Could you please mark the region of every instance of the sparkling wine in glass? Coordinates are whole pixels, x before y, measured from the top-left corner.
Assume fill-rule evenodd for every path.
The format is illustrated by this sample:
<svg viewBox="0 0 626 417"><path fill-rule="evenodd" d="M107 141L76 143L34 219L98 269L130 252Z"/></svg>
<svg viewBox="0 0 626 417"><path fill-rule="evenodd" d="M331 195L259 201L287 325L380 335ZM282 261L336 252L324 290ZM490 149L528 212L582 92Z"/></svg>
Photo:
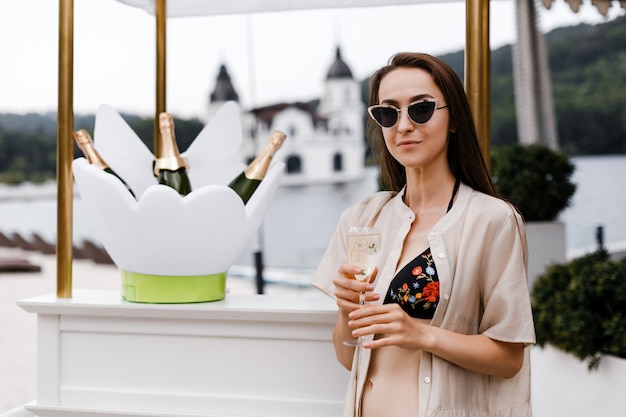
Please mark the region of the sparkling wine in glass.
<svg viewBox="0 0 626 417"><path fill-rule="evenodd" d="M364 281L369 280L373 271L376 266L381 243L381 237L379 228L375 227L358 227L354 226L349 228L346 241L347 249L349 258L349 262L361 268L361 274L355 274L355 278L360 281ZM361 346L363 342L362 336L357 339L343 342L346 346ZM365 293L359 293L359 303L361 307L365 304Z"/></svg>

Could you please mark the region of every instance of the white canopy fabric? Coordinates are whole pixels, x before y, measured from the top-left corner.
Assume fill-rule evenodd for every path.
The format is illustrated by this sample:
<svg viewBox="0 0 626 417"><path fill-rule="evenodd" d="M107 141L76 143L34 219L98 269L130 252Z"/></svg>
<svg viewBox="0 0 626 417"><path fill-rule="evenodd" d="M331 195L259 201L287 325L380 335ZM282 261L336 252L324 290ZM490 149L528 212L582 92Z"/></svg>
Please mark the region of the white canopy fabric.
<svg viewBox="0 0 626 417"><path fill-rule="evenodd" d="M182 17L227 14L239 14L269 12L295 10L316 9L343 8L368 7L403 5L423 3L452 2L461 0L228 0L167 0L167 17ZM129 5L143 9L151 14L155 14L155 0L116 0Z"/></svg>
<svg viewBox="0 0 626 417"><path fill-rule="evenodd" d="M227 14L239 14L312 9L347 8L402 5L424 3L438 3L459 1L463 0L231 0L227 1L221 0L167 0L168 17L182 17ZM122 3L146 10L149 14L155 14L155 0L116 0ZM592 4L596 6L601 14L605 16L612 2L611 0L590 0ZM563 0L568 3L574 12L578 12L583 0ZM542 0L544 6L549 10L554 0ZM618 0L617 4L626 9L626 0Z"/></svg>

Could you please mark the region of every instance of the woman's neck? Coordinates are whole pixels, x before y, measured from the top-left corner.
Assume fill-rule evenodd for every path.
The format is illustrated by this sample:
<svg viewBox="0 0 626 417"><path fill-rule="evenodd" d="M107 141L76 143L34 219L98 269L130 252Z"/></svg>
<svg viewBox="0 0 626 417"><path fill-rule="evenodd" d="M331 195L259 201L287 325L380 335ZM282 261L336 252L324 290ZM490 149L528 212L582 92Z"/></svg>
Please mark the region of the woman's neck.
<svg viewBox="0 0 626 417"><path fill-rule="evenodd" d="M453 174L448 170L430 175L423 172L407 171L407 183L404 198L404 203L417 214L421 212L428 212L432 210L438 210L443 207L447 208L454 188L455 178Z"/></svg>

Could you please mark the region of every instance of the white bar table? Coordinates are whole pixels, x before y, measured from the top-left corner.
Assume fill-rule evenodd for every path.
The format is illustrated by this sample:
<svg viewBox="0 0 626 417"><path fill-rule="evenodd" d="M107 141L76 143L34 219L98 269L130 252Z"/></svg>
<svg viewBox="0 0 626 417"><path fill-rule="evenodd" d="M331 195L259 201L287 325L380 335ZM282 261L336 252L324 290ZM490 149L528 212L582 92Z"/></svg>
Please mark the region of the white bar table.
<svg viewBox="0 0 626 417"><path fill-rule="evenodd" d="M75 290L73 298L62 299L53 294L21 300L18 304L26 311L37 314L37 400L25 407L40 417L143 416L235 416L276 417L340 416L349 373L337 363L331 339L337 308L333 301L323 295L227 295L223 301L193 304L142 304L125 302L118 291Z"/></svg>

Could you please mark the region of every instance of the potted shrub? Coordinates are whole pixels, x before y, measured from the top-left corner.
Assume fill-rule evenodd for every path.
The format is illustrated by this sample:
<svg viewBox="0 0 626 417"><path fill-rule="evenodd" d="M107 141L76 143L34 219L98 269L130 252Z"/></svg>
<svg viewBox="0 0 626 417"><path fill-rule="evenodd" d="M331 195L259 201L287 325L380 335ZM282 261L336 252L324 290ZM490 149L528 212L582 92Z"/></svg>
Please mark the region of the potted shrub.
<svg viewBox="0 0 626 417"><path fill-rule="evenodd" d="M550 266L545 274L539 276L532 289L532 300L538 346L543 346L548 343L582 360L587 361L588 369L597 369L603 354L608 354L626 359L626 258L613 262L605 248L595 252L575 259L565 264L557 264Z"/></svg>
<svg viewBox="0 0 626 417"><path fill-rule="evenodd" d="M571 182L571 176L576 168L566 156L545 146L539 145L516 145L493 148L491 162L493 179L499 193L515 205L520 211L527 222L555 221L561 211L568 207L571 199L576 189L576 185Z"/></svg>
<svg viewBox="0 0 626 417"><path fill-rule="evenodd" d="M626 257L618 261L611 260L605 249L574 259L567 263L551 265L545 274L540 275L532 288L532 303L538 347L531 349L533 368L532 392L533 398L533 412L538 415L565 415L574 417L592 415L621 416L626 406L626 399L623 394L626 386Z"/></svg>
<svg viewBox="0 0 626 417"><path fill-rule="evenodd" d="M529 263L528 274L530 287L539 274L543 273L548 265L565 261L565 225L557 219L559 215L569 204L577 186L570 181L575 167L564 154L539 144L527 145L516 144L493 148L491 156L491 165L493 180L499 194L515 205L519 210L525 219L529 251Z"/></svg>

